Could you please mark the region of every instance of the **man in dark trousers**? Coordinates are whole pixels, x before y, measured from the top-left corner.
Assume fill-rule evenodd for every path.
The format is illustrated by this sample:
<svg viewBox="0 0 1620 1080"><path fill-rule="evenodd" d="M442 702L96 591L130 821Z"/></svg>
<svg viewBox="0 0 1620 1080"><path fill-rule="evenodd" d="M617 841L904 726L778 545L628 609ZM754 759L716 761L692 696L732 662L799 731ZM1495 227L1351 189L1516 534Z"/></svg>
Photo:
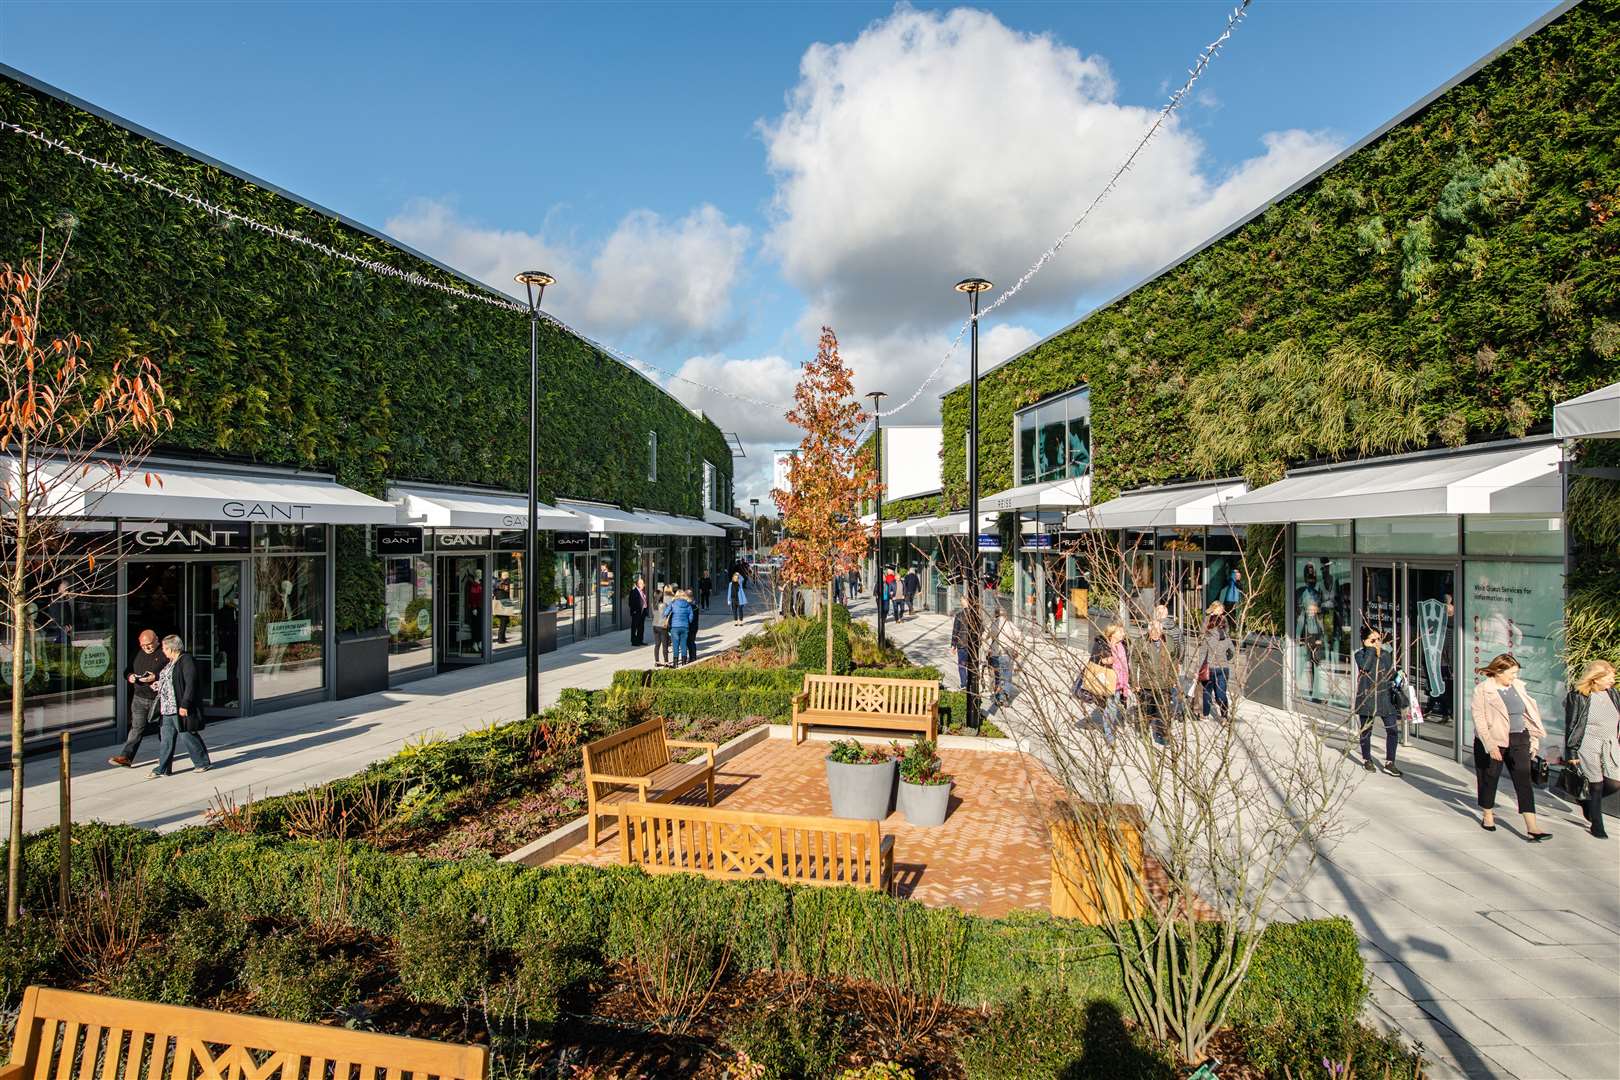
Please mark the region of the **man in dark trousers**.
<svg viewBox="0 0 1620 1080"><path fill-rule="evenodd" d="M129 711L130 722L128 736L119 753L108 760L109 764L130 768L148 727L155 726L158 719L158 698L155 686L158 673L163 669L167 661L159 651L159 639L153 630L145 629L138 636L139 649L132 657L125 673L126 683L132 687Z"/></svg>
<svg viewBox="0 0 1620 1080"><path fill-rule="evenodd" d="M712 593L712 578L710 574L706 572L700 578L699 586L701 601L701 607L706 610L710 605Z"/></svg>
<svg viewBox="0 0 1620 1080"><path fill-rule="evenodd" d="M950 641L956 653L960 688L970 694L977 691L977 660L978 642L977 617L964 598L953 618Z"/></svg>
<svg viewBox="0 0 1620 1080"><path fill-rule="evenodd" d="M630 636L630 644L634 647L643 645L648 602L644 577L638 575L633 586L628 595L628 608L631 621Z"/></svg>
<svg viewBox="0 0 1620 1080"><path fill-rule="evenodd" d="M921 582L915 566L908 568L903 581L903 590L907 612L916 613L916 599L921 590Z"/></svg>

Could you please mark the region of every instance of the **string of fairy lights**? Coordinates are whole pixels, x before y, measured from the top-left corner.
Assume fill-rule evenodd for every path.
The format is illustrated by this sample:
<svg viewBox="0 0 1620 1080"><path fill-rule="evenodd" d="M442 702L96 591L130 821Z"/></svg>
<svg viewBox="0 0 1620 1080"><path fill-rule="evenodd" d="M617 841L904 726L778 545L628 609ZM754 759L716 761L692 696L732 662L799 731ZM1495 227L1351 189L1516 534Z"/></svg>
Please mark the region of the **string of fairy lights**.
<svg viewBox="0 0 1620 1080"><path fill-rule="evenodd" d="M181 190L127 166L96 157L46 133L0 118L0 130L23 136L125 182L151 190L225 221L269 235L377 275L460 299L527 315L529 308L496 292L469 289L331 246L295 230L262 221L224 205ZM1244 0L1229 14L1222 32L1201 51L1187 78L1169 98L1131 152L1081 213L1017 280L976 316L981 320L1016 296L1071 240L1101 204L1117 188L1141 154L1185 100L1246 15L1251 0ZM649 372L741 404L786 411L789 405L727 390L661 367L593 338L551 314L542 311L540 318L618 361L645 374ZM974 322L971 316L960 326L940 361L909 396L896 406L870 415L866 428L907 408L941 375Z"/></svg>

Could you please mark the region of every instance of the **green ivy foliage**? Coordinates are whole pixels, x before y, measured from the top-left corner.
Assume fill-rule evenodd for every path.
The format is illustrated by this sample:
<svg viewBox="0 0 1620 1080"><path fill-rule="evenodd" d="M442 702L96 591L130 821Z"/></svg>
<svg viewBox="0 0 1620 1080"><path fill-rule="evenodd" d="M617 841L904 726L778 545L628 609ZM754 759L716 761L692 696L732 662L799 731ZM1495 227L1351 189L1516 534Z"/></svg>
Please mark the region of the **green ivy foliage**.
<svg viewBox="0 0 1620 1080"><path fill-rule="evenodd" d="M1589 0L1253 221L980 381L982 430L1009 434L981 441L981 485L990 492L1013 485L1013 413L1045 397L1084 383L1090 385L1097 495L1188 476L1242 473L1264 483L1284 464L1344 453L1392 452L1437 442L1454 445L1519 434L1550 420L1552 404L1611 381L1620 335L1620 167L1612 120L1620 108L1620 1ZM949 505L964 505L967 392L961 387L944 400L943 476ZM1270 403L1238 401L1244 378L1259 369L1274 383ZM1346 357L1354 359L1354 380L1343 379ZM1238 438L1251 425L1265 437Z"/></svg>
<svg viewBox="0 0 1620 1080"><path fill-rule="evenodd" d="M17 263L38 252L42 227L57 246L73 231L68 263L45 329L80 332L101 355L147 354L161 364L176 423L168 438L172 448L331 471L344 483L377 496L391 478L526 489L529 335L528 316L377 275L253 229L229 223L143 186L124 181L23 136L0 131L0 262ZM544 321L539 336L538 488L542 498L573 497L699 516L703 460L730 476L732 455L720 431L638 373ZM337 220L12 80L0 77L0 116L255 219L297 231L331 247L464 289L465 283L412 255ZM381 595L370 575L346 573L339 579L340 630L375 625ZM659 437L657 478L648 480L647 432Z"/></svg>

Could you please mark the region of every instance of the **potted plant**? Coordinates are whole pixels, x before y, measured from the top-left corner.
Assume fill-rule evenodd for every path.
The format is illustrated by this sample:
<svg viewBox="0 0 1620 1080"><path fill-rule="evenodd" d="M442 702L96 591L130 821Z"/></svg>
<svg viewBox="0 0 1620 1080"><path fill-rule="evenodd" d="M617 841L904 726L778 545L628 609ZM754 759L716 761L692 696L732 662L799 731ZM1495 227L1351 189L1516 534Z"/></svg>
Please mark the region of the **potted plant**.
<svg viewBox="0 0 1620 1080"><path fill-rule="evenodd" d="M919 826L936 826L942 824L947 814L953 778L944 772L934 741L917 739L904 753L899 762L899 787L898 804L908 823Z"/></svg>
<svg viewBox="0 0 1620 1080"><path fill-rule="evenodd" d="M834 741L825 760L828 787L833 817L878 820L886 818L893 804L896 778L896 762L888 750L881 748L867 748L852 739Z"/></svg>

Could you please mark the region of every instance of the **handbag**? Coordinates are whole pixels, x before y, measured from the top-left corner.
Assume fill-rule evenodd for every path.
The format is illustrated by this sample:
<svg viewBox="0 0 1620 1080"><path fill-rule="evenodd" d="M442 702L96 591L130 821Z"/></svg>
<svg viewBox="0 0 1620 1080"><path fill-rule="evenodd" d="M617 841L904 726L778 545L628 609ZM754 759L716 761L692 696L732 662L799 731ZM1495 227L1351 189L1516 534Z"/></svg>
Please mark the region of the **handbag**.
<svg viewBox="0 0 1620 1080"><path fill-rule="evenodd" d="M1110 667L1088 660L1084 665L1076 690L1084 693L1099 701L1106 701L1114 694L1117 684L1116 672Z"/></svg>
<svg viewBox="0 0 1620 1080"><path fill-rule="evenodd" d="M1202 663L1196 677L1196 681L1201 684L1208 683L1210 678L1210 667L1207 660Z"/></svg>
<svg viewBox="0 0 1620 1080"><path fill-rule="evenodd" d="M1550 766L1546 759L1539 755L1535 755L1532 759L1530 771L1532 782L1538 785L1548 785L1550 778Z"/></svg>
<svg viewBox="0 0 1620 1080"><path fill-rule="evenodd" d="M1389 695L1391 703L1397 710L1407 710L1411 704L1410 690L1403 673L1397 671L1392 680Z"/></svg>
<svg viewBox="0 0 1620 1080"><path fill-rule="evenodd" d="M1577 803L1585 802L1590 796L1591 784L1580 768L1566 763L1561 770L1558 785L1559 791Z"/></svg>

